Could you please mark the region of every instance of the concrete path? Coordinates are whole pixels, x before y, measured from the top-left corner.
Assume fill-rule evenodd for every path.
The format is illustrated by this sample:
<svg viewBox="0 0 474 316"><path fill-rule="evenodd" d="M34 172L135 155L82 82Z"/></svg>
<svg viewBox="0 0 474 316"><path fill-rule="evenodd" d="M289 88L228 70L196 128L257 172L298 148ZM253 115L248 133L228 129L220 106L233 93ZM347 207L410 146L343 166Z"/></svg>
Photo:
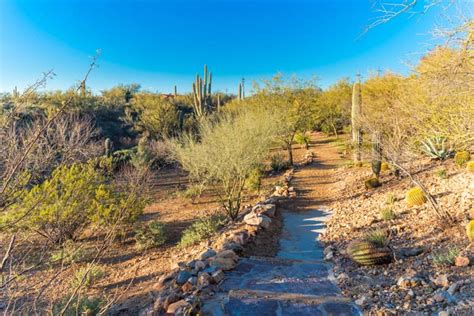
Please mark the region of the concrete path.
<svg viewBox="0 0 474 316"><path fill-rule="evenodd" d="M280 241L280 250L276 258L260 257L254 257L242 259L233 271L228 272L214 300L203 302L203 315L233 315L237 316L268 315L360 315L358 308L346 298L342 297L338 288L331 280L331 265L323 261L323 247L317 240L318 235L324 230L324 222L329 215L326 211L312 210L299 212L289 211L283 211L283 235Z"/></svg>

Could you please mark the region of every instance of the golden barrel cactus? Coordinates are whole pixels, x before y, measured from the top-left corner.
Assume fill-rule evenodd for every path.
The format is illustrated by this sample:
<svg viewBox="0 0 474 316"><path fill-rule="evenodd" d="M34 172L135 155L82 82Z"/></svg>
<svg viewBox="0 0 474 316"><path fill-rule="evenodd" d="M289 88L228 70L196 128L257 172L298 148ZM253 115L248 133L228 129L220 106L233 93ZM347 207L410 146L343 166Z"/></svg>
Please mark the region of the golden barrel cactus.
<svg viewBox="0 0 474 316"><path fill-rule="evenodd" d="M467 163L470 159L470 153L467 151L460 151L456 153L454 158L455 162L458 166L462 166Z"/></svg>
<svg viewBox="0 0 474 316"><path fill-rule="evenodd" d="M474 242L474 220L470 220L470 221L466 226L466 233L468 238L470 242Z"/></svg>
<svg viewBox="0 0 474 316"><path fill-rule="evenodd" d="M420 187L412 187L406 194L406 198L407 206L410 207L423 205L427 200L427 198L423 191Z"/></svg>
<svg viewBox="0 0 474 316"><path fill-rule="evenodd" d="M347 252L351 259L360 265L366 266L384 264L390 263L393 259L393 255L391 250L386 246L382 246L378 243L365 240L355 240L350 243L347 248Z"/></svg>
<svg viewBox="0 0 474 316"><path fill-rule="evenodd" d="M474 159L473 161L469 161L467 164L466 168L468 172L474 173Z"/></svg>

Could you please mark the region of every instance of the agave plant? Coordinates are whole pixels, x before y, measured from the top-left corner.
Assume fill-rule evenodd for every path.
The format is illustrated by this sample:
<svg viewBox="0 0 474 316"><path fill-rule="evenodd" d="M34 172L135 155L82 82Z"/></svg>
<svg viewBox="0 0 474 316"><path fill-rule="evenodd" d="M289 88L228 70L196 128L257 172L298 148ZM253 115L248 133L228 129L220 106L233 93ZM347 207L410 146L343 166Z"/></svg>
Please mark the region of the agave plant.
<svg viewBox="0 0 474 316"><path fill-rule="evenodd" d="M452 154L452 149L447 149L447 137L443 136L433 136L425 138L426 139L421 142L422 146L422 151L428 156L433 159L443 160L450 157Z"/></svg>

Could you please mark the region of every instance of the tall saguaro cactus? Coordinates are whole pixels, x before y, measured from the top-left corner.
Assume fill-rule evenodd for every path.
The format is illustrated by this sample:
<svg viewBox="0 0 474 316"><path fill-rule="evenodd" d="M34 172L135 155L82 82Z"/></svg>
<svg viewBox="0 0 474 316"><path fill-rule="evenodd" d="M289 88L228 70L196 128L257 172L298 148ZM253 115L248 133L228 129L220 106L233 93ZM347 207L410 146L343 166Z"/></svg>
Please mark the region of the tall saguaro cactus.
<svg viewBox="0 0 474 316"><path fill-rule="evenodd" d="M362 134L360 125L361 107L362 102L361 91L360 75L358 75L357 81L353 84L352 103L351 115L352 135L352 141L354 145L355 150L354 159L357 163L361 161L362 141Z"/></svg>
<svg viewBox="0 0 474 316"><path fill-rule="evenodd" d="M198 118L204 117L206 113L210 108L212 99L211 98L212 75L211 71L208 75L207 65L204 65L204 71L203 78L200 77L199 74L196 74L196 79L192 86L193 90L194 103L193 105L195 113Z"/></svg>
<svg viewBox="0 0 474 316"><path fill-rule="evenodd" d="M239 82L238 91L238 100L243 100L245 97L245 88L244 84L245 80L243 77L240 83Z"/></svg>

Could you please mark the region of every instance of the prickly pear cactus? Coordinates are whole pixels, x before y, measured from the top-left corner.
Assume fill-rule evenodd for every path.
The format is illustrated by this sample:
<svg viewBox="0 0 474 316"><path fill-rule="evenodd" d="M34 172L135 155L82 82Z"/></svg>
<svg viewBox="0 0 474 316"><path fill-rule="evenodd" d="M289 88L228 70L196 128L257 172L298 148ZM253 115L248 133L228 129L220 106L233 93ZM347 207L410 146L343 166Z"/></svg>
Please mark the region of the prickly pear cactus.
<svg viewBox="0 0 474 316"><path fill-rule="evenodd" d="M474 220L471 220L466 226L466 233L468 238L470 242L474 242Z"/></svg>
<svg viewBox="0 0 474 316"><path fill-rule="evenodd" d="M427 198L423 191L420 187L414 187L409 190L406 194L406 199L407 205L408 207L417 206L423 205L427 200Z"/></svg>
<svg viewBox="0 0 474 316"><path fill-rule="evenodd" d="M454 159L456 164L461 167L462 166L468 162L470 158L470 153L467 151L460 151L456 153Z"/></svg>
<svg viewBox="0 0 474 316"><path fill-rule="evenodd" d="M351 259L360 265L368 266L373 265L385 264L390 263L393 259L393 255L391 250L386 246L381 246L374 242L362 240L355 240L350 243L347 248L347 253Z"/></svg>

